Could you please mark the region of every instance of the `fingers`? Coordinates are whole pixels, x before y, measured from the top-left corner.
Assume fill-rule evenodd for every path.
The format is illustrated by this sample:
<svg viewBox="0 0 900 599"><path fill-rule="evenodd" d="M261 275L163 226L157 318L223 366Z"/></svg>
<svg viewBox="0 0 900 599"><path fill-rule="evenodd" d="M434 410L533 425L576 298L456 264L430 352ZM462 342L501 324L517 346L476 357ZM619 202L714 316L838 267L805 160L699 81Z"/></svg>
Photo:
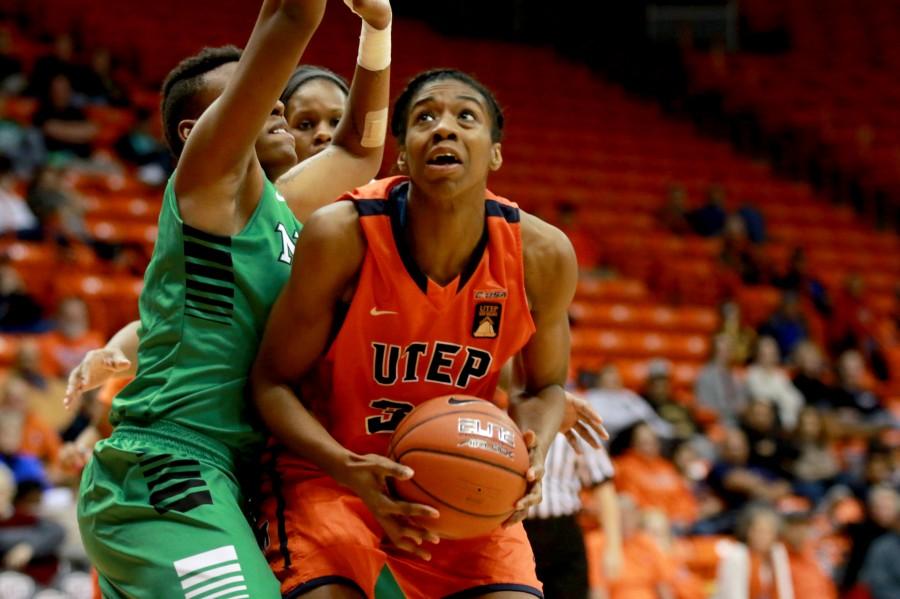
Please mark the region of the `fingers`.
<svg viewBox="0 0 900 599"><path fill-rule="evenodd" d="M564 434L568 443L576 453L576 454L581 455L583 451L581 444L579 441L579 436L574 432L576 431L570 429L570 430L565 432Z"/></svg>
<svg viewBox="0 0 900 599"><path fill-rule="evenodd" d="M83 367L80 364L70 375L68 381L66 391L63 400L64 407L68 410L80 397L83 392L85 385L85 376Z"/></svg>
<svg viewBox="0 0 900 599"><path fill-rule="evenodd" d="M439 511L430 506L422 504L394 500L387 498L383 506L383 512L391 515L410 517L419 517L435 519L440 516Z"/></svg>
<svg viewBox="0 0 900 599"><path fill-rule="evenodd" d="M388 537L396 547L413 554L427 561L432 558L426 544L438 544L441 540L436 534L402 517L390 517L379 519Z"/></svg>
<svg viewBox="0 0 900 599"><path fill-rule="evenodd" d="M410 468L387 458L376 454L368 454L363 456L359 456L350 464L350 468L368 470L380 478L385 478L390 477L401 480L411 479L415 472Z"/></svg>
<svg viewBox="0 0 900 599"><path fill-rule="evenodd" d="M600 440L604 438L597 430L579 421L573 428L573 431L586 443L595 449L599 449L602 444ZM604 433L607 432L601 426L600 430Z"/></svg>
<svg viewBox="0 0 900 599"><path fill-rule="evenodd" d="M537 436L534 431L529 429L523 433L523 438L528 449L534 448L537 444Z"/></svg>
<svg viewBox="0 0 900 599"><path fill-rule="evenodd" d="M118 372L129 368L131 364L130 360L120 351L113 352L110 352L104 355L102 363L104 367L113 371L114 372Z"/></svg>

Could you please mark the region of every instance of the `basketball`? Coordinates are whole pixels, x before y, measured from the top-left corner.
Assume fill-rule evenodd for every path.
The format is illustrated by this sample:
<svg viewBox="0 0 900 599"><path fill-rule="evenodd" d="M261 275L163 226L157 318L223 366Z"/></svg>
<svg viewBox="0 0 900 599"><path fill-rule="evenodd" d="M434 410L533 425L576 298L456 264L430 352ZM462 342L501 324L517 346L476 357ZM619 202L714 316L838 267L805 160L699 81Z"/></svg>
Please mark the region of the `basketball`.
<svg viewBox="0 0 900 599"><path fill-rule="evenodd" d="M454 539L472 538L488 534L501 524L513 513L515 504L525 493L529 457L522 434L506 413L488 401L466 395L451 395L433 399L420 405L409 414L394 433L389 450L392 459L413 469L415 474L411 480L394 480L394 492L403 500L434 506L441 514L439 519L428 522L428 527L443 538Z"/></svg>

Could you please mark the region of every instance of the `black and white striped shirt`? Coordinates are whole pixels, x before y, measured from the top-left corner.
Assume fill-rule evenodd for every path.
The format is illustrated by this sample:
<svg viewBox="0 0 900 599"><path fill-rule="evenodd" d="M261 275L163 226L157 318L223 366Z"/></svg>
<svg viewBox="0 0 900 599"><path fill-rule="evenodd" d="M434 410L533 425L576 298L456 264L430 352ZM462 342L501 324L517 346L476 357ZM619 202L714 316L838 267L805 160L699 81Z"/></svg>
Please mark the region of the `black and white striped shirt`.
<svg viewBox="0 0 900 599"><path fill-rule="evenodd" d="M580 441L582 450L581 456L570 446L564 435L558 433L551 446L545 461L545 472L542 482L543 499L539 505L531 508L527 517L542 519L574 515L581 509L580 489L600 484L613 477L613 466L605 449L595 449Z"/></svg>

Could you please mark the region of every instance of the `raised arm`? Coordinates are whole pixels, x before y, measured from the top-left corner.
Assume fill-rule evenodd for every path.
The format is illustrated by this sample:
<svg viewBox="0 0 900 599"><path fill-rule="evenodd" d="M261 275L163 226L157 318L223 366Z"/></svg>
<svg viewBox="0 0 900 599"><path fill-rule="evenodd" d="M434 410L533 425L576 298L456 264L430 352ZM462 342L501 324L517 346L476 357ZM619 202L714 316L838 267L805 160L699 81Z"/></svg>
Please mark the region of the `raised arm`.
<svg viewBox="0 0 900 599"><path fill-rule="evenodd" d="M364 184L377 175L382 160L388 117L391 27L392 13L388 0L352 0L352 8L363 20L358 62L350 88L347 109L337 128L331 145L322 152L302 162L286 173L277 182L277 186L299 220L305 221L312 212L330 202L347 190Z"/></svg>
<svg viewBox="0 0 900 599"><path fill-rule="evenodd" d="M544 457L562 423L566 406L565 385L568 374L570 339L568 308L574 296L577 279L577 265L573 248L562 232L532 216L522 213L522 233L526 283L526 291L530 300L536 331L520 354L525 393L511 404L511 413L530 445L531 465L528 476L531 483L528 493L516 506L517 511L509 521L516 522L524 518L530 506L540 504Z"/></svg>
<svg viewBox="0 0 900 599"><path fill-rule="evenodd" d="M256 23L235 72L222 94L203 114L191 128L176 172L175 187L182 216L186 221L196 223L211 233L229 235L233 233L234 214L220 209L223 199L233 201L238 191L257 198L262 188L264 174L254 157L255 140L270 115L283 88L322 18L326 0L264 0Z"/></svg>

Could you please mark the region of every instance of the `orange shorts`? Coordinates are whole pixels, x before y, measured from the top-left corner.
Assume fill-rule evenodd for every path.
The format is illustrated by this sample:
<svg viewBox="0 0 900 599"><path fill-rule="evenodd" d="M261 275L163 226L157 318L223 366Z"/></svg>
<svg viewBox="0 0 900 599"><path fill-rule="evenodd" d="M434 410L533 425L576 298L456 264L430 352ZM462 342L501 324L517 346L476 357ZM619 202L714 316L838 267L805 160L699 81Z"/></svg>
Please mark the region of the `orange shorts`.
<svg viewBox="0 0 900 599"><path fill-rule="evenodd" d="M408 599L436 599L440 597L465 597L494 591L515 590L542 598L542 586L536 577L533 553L522 525L498 530L486 537L468 540L444 540L429 548L433 558L427 562L392 548L383 541L383 533L377 522L359 498L327 477L320 476L315 478L271 481L271 492L262 500L260 524L266 532L266 555L270 565L281 582L283 597L291 599L320 586L337 583L357 588L367 597L372 597L379 573L386 562Z"/></svg>

